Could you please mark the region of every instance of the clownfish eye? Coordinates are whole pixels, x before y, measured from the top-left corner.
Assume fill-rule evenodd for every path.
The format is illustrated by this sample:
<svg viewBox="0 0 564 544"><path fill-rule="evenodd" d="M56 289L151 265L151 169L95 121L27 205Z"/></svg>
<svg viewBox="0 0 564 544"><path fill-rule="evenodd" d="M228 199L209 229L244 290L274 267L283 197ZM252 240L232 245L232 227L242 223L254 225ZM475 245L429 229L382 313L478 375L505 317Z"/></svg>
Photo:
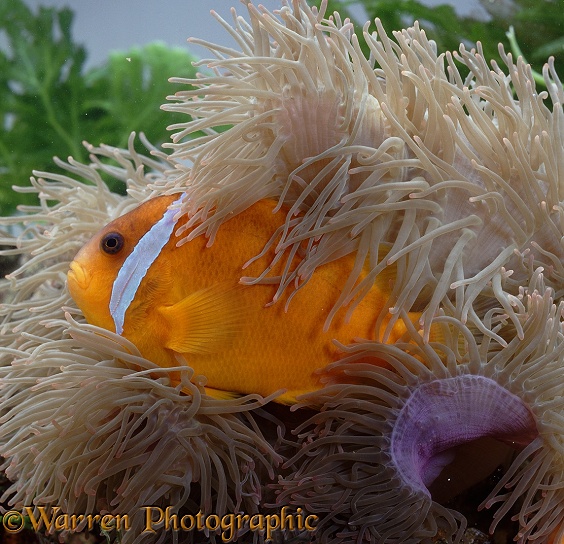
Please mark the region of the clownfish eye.
<svg viewBox="0 0 564 544"><path fill-rule="evenodd" d="M124 244L124 240L123 236L119 233L115 232L110 232L103 237L100 243L101 250L106 253L112 255L118 253L122 249Z"/></svg>

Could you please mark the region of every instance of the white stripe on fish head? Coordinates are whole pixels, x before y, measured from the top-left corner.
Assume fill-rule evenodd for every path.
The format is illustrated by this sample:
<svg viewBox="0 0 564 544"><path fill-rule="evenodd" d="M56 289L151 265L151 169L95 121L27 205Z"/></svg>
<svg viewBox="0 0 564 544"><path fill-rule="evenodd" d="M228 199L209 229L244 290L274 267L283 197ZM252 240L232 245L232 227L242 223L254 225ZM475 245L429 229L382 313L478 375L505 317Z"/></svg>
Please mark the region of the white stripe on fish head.
<svg viewBox="0 0 564 544"><path fill-rule="evenodd" d="M183 201L184 193L172 203L173 209L167 209L162 218L151 227L138 242L132 252L126 259L119 271L113 285L110 301L109 309L114 322L116 333L120 335L123 333L125 314L131 303L134 299L140 285L148 270L159 255L162 249L169 240L177 220L175 216L179 210L173 206Z"/></svg>

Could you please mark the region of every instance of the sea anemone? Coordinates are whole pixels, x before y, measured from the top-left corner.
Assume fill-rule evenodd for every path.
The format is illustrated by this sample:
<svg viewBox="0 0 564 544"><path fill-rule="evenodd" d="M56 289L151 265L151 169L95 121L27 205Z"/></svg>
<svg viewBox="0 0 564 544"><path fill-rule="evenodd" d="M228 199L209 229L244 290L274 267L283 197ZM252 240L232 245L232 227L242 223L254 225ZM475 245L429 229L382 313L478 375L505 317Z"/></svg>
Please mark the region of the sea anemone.
<svg viewBox="0 0 564 544"><path fill-rule="evenodd" d="M294 504L323 516L317 529L318 542L426 542L438 535L450 542L459 542L466 526L466 516L445 504L454 494L484 478L507 458L508 448L517 450L510 465L479 507L495 509L489 530L492 534L502 518L512 512L519 523L518 542L538 539L544 543L552 533L564 534L564 447L562 366L564 362L564 339L562 332L563 303L553 304L553 291L543 287L542 275L536 273L527 295L523 294L518 317L522 324L523 338L514 337L504 349L485 335L481 342L459 320L442 315L434 320L445 328L445 343L424 343L415 328L405 320L413 343L390 345L364 342L345 348L349 356L327 369L331 384L301 399L299 406L323 404L321 411L295 430L302 448L285 464L295 471L279 481L277 504ZM467 457L456 469L456 460L469 444L486 452L478 462ZM378 367L367 362L372 357L387 361L393 370ZM443 468L454 460L454 468L445 474ZM509 446L500 448L491 439Z"/></svg>
<svg viewBox="0 0 564 544"><path fill-rule="evenodd" d="M351 252L358 260L330 317L342 306L359 301L383 268L396 261L398 270L390 306L397 319L401 309L420 311L428 336L431 319L441 305L452 306L452 314L491 335L481 319L490 308L500 304L522 334L513 303L520 285L526 285L536 267L544 266L546 281L561 298L564 273L562 196L563 116L564 91L550 60L543 72L548 91L538 92L529 66L501 50L506 72L494 63L488 67L479 44L476 50L440 54L417 24L389 38L377 19L374 34L364 27L364 38L371 54L366 60L349 21L326 16L326 2L318 10L296 0L273 14L248 2L249 24L233 11L234 27L215 15L236 40L240 51L193 39L208 48L216 58L199 62L213 70L193 80L174 79L196 87L173 95L165 109L191 115L191 121L173 126L171 159L182 174L164 186L179 184L189 189L183 210L192 216L186 227L197 226L179 244L204 232L212 239L222 221L264 197L276 198L289 206L286 229L277 245L278 259L288 252L299 255L302 264L282 275L276 299L287 286L304 284L318 266ZM361 268L368 267L370 273L360 282ZM466 78L460 74L459 65L470 72ZM378 250L383 245L389 249L384 257ZM188 168L181 162L188 159L194 163ZM205 135L190 138L201 130Z"/></svg>
<svg viewBox="0 0 564 544"><path fill-rule="evenodd" d="M256 424L256 409L266 402L258 395L222 402L204 396L203 382L180 358L176 370L183 373L182 384L175 388L169 385L168 372L142 358L134 345L109 331L83 323L64 285L69 263L80 246L104 224L152 195L151 182L166 176L167 163L141 155L134 150L132 137L128 150L90 147L92 164L56 161L69 175L42 173L31 179L31 190L39 195L40 205L25 207L23 216L1 219L5 223L18 223L24 226L20 235L2 239L0 243L14 247L8 252L22 255L23 263L2 286L7 299L0 309L2 320L0 426L0 452L5 460L2 468L13 482L1 499L14 508L32 507L49 506L58 506L67 514L111 513L130 516L131 526L123 533L121 542L161 541L171 537L171 531L161 530L158 535L143 533L143 506L174 507L174 514L185 509L221 515L242 510L251 514L259 511L263 482L271 479L281 458ZM102 180L102 174L124 182L132 197L112 194Z"/></svg>

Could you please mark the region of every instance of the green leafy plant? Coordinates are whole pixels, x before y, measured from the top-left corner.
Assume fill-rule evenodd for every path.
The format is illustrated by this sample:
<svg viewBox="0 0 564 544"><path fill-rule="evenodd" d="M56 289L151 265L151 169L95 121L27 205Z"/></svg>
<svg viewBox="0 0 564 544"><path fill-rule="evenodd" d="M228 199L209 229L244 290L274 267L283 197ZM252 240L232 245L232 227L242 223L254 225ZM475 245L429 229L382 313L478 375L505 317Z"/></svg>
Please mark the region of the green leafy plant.
<svg viewBox="0 0 564 544"><path fill-rule="evenodd" d="M79 160L87 160L87 153L81 142L86 140L95 145L102 143L115 146L124 146L131 131L143 131L151 142L158 145L170 138L165 127L186 118L161 111L159 107L167 96L184 87L168 83L168 77L194 77L193 58L182 48L173 49L157 42L124 52L114 52L102 66L85 71L86 50L72 40L72 10L41 7L35 13L20 0L1 0L0 5L0 34L6 38L7 47L0 49L0 214L10 214L18 203L29 202L31 196L12 192L11 185L26 185L33 169L54 171L53 156L65 158L70 155Z"/></svg>

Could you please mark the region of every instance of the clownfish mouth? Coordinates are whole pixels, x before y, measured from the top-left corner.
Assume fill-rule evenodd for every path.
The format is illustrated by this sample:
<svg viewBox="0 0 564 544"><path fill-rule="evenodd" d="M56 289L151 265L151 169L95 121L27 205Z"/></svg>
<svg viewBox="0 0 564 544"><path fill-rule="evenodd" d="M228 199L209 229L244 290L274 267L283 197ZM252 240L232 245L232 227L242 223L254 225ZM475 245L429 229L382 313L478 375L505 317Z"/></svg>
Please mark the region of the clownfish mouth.
<svg viewBox="0 0 564 544"><path fill-rule="evenodd" d="M72 283L76 284L80 289L86 289L89 285L92 277L82 265L75 261L70 262L70 269L67 276L69 281L69 287L71 287Z"/></svg>

